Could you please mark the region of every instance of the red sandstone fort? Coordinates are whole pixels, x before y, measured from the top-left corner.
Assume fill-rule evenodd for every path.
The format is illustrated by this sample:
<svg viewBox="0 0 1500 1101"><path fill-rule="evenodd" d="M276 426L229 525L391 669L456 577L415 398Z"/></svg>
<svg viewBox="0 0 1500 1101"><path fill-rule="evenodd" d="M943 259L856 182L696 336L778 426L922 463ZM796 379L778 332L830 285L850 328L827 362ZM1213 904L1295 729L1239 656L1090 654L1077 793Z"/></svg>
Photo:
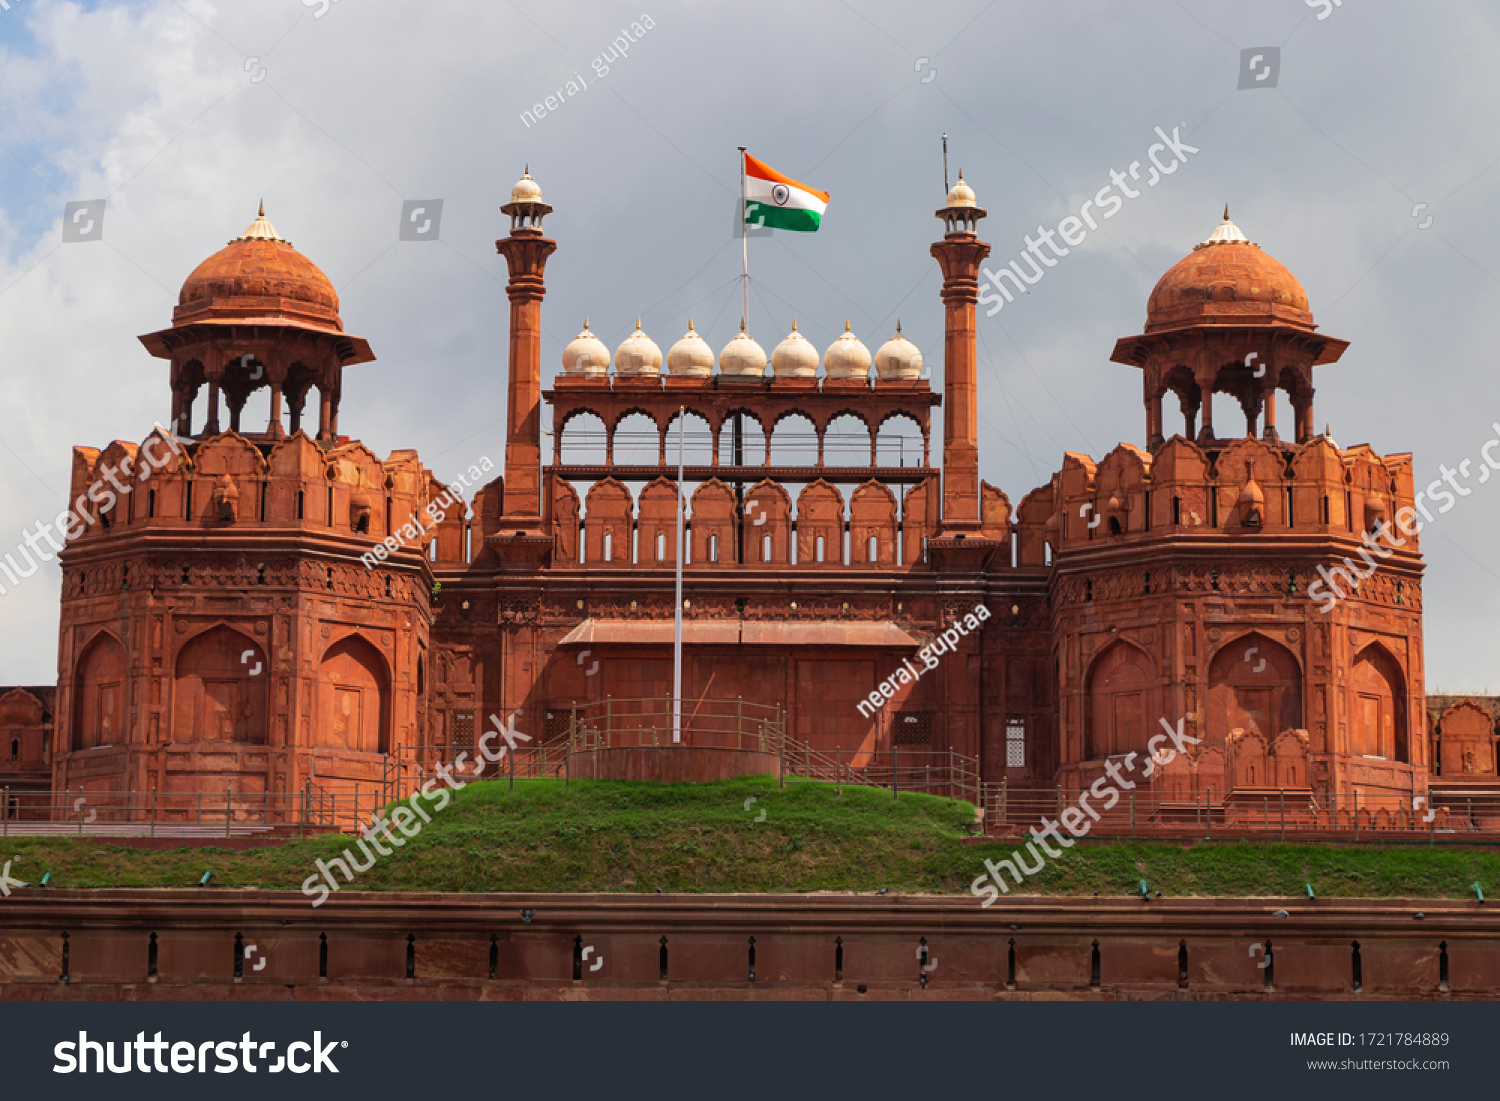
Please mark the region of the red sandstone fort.
<svg viewBox="0 0 1500 1101"><path fill-rule="evenodd" d="M945 321L940 392L922 377L921 353L898 332L874 353L847 331L821 355L796 329L769 354L743 330L717 356L692 328L665 353L638 327L613 354L585 328L550 376L540 354L549 207L528 173L503 207L512 228L496 245L509 267L508 411L502 476L477 451L461 486L442 484L412 450L377 456L339 422L346 371L375 358L366 340L345 332L331 281L262 216L188 276L169 326L139 339L169 366L171 436L74 450L71 495L82 516L63 554L57 687L13 688L0 698L0 771L15 815L29 790L222 794L243 809L309 791L380 790L397 759L440 760L473 745L491 715L511 716L539 747L576 740L581 715L624 714L642 737L669 737L678 493L686 493L682 707L689 738L700 712L758 716L809 754L970 761L980 780L1013 790L1087 787L1112 756L1143 753L1164 718L1199 741L1149 781L1158 796L1229 803L1267 797L1453 800L1498 785L1490 706L1424 697L1420 555L1415 537L1389 544L1374 573L1327 609L1308 594L1323 567L1359 557L1362 536L1413 505L1412 457L1339 446L1314 429L1315 374L1344 356L1348 342L1320 333L1300 282L1227 219L1159 280L1141 332L1118 340L1111 359L1141 376L1146 432L1100 459L1069 452L1051 480L1017 500L979 478L975 308L989 246L976 235L985 212L961 178L938 213ZM918 652L980 606L989 614L930 669L878 692ZM268 389L269 420L246 422L247 399ZM777 446L787 425L810 426L793 452ZM678 418L693 444L678 482ZM134 479L124 493L90 492L104 478ZM543 402L551 406L551 455L543 445ZM595 449L573 447L592 424Z"/></svg>

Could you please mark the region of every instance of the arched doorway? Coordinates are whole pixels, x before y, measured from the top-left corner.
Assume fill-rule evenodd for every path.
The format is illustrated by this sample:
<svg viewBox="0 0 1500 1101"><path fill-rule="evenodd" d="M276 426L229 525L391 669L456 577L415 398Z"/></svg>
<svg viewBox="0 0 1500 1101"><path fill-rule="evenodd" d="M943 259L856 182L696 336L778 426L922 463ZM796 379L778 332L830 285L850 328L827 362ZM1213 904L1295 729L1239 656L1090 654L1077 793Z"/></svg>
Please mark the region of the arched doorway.
<svg viewBox="0 0 1500 1101"><path fill-rule="evenodd" d="M271 672L263 651L251 638L227 626L219 626L195 636L179 651L175 668L172 742L228 742L263 745L267 740L267 684Z"/></svg>
<svg viewBox="0 0 1500 1101"><path fill-rule="evenodd" d="M1086 688L1086 740L1088 759L1095 759L1135 752L1145 755L1152 727L1160 713L1159 696L1150 660L1142 651L1124 642L1117 642L1098 657L1090 671Z"/></svg>
<svg viewBox="0 0 1500 1101"><path fill-rule="evenodd" d="M1252 632L1228 643L1219 650L1210 666L1205 744L1223 746L1230 734L1237 730L1258 734L1266 745L1271 745L1282 731L1303 728L1301 669L1294 655L1284 647L1261 634Z"/></svg>
<svg viewBox="0 0 1500 1101"><path fill-rule="evenodd" d="M1363 650L1355 660L1350 678L1352 698L1350 729L1350 751L1352 755L1377 757L1402 762L1409 762L1408 743L1406 729L1406 697L1402 673L1394 658L1383 647L1372 645Z"/></svg>
<svg viewBox="0 0 1500 1101"><path fill-rule="evenodd" d="M113 635L102 632L89 643L78 661L75 674L71 747L74 751L108 745L122 744L125 740L125 686L126 658L124 648Z"/></svg>
<svg viewBox="0 0 1500 1101"><path fill-rule="evenodd" d="M389 678L384 659L377 649L361 636L350 635L331 646L325 654L319 669L318 689L319 697L315 745L322 747L369 753L389 751L390 708Z"/></svg>

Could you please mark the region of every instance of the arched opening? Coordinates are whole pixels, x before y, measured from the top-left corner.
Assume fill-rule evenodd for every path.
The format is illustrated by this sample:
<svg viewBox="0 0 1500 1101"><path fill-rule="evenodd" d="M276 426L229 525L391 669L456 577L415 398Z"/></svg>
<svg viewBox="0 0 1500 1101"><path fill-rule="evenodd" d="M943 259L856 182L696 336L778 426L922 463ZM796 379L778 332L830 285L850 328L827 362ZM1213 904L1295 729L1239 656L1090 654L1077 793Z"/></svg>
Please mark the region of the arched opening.
<svg viewBox="0 0 1500 1101"><path fill-rule="evenodd" d="M1250 633L1233 640L1218 651L1210 665L1205 745L1224 746L1229 736L1237 730L1257 734L1270 746L1283 731L1303 728L1301 669L1295 657L1284 647L1259 633Z"/></svg>
<svg viewBox="0 0 1500 1101"><path fill-rule="evenodd" d="M602 419L591 412L578 412L568 417L559 430L557 456L560 463L566 465L604 465L606 458L607 433Z"/></svg>
<svg viewBox="0 0 1500 1101"><path fill-rule="evenodd" d="M862 418L850 413L845 413L833 418L826 427L823 434L823 466L851 466L862 467L872 464L872 440L870 428Z"/></svg>
<svg viewBox="0 0 1500 1101"><path fill-rule="evenodd" d="M384 658L375 647L359 635L350 635L331 646L325 654L319 668L318 689L318 733L320 746L369 753L389 751L390 712L389 678Z"/></svg>
<svg viewBox="0 0 1500 1101"><path fill-rule="evenodd" d="M698 413L675 414L670 418L665 440L667 464L674 467L678 465L680 441L683 466L709 466L713 460L713 435L708 421Z"/></svg>
<svg viewBox="0 0 1500 1101"><path fill-rule="evenodd" d="M901 467L923 466L924 453L923 440L920 423L906 414L894 414L883 421L879 427L876 442L876 462L878 466Z"/></svg>
<svg viewBox="0 0 1500 1101"><path fill-rule="evenodd" d="M1350 728L1350 754L1403 762L1410 761L1406 725L1406 698L1403 675L1394 658L1383 647L1371 645L1364 650L1355 659L1350 680L1353 697Z"/></svg>
<svg viewBox="0 0 1500 1101"><path fill-rule="evenodd" d="M125 681L126 659L123 647L113 635L101 633L87 646L76 667L74 690L72 749L77 750L122 743L125 739Z"/></svg>
<svg viewBox="0 0 1500 1101"><path fill-rule="evenodd" d="M813 422L803 414L791 413L780 418L773 427L771 439L769 464L773 466L811 467L817 465L818 439Z"/></svg>
<svg viewBox="0 0 1500 1101"><path fill-rule="evenodd" d="M766 439L763 425L754 414L744 410L736 410L726 415L719 430L718 447L719 465L763 465L766 459Z"/></svg>
<svg viewBox="0 0 1500 1101"><path fill-rule="evenodd" d="M1156 703L1158 693L1149 658L1137 648L1124 642L1117 642L1099 656L1090 671L1086 685L1086 740L1088 759L1097 759L1136 752L1145 757L1154 719L1161 714Z"/></svg>
<svg viewBox="0 0 1500 1101"><path fill-rule="evenodd" d="M224 625L196 635L179 651L175 667L172 740L176 742L231 742L265 744L267 737L266 688L271 673L261 647L245 635Z"/></svg>
<svg viewBox="0 0 1500 1101"><path fill-rule="evenodd" d="M658 465L661 460L662 437L656 422L645 413L636 412L625 415L616 422L613 438L613 461L620 465Z"/></svg>

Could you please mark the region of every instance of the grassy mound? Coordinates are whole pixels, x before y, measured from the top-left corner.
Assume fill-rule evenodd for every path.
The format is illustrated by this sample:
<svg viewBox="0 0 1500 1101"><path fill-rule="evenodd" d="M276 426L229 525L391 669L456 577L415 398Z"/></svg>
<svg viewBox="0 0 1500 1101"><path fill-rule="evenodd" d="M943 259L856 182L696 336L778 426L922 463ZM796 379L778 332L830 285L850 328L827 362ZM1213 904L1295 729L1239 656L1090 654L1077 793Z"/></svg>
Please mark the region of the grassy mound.
<svg viewBox="0 0 1500 1101"><path fill-rule="evenodd" d="M712 784L663 785L602 781L528 782L510 791L504 781L471 783L439 811L435 799L425 804L432 821L341 891L731 892L890 891L966 894L986 858L1008 857L1015 841L963 845L973 831L973 807L938 798L863 788L794 784L782 790L772 778L752 778ZM1101 843L1076 846L1026 882L1024 893L1120 895L1134 893L1141 878L1166 896L1303 896L1306 881L1323 897L1462 897L1473 883L1500 884L1500 854L1468 849L1367 848L1243 842L1187 845L1172 843ZM13 876L34 883L50 870L52 888L195 887L204 871L213 871L211 887L297 890L317 867L355 846L353 836L331 835L246 851L201 847L152 852L99 841L9 838Z"/></svg>

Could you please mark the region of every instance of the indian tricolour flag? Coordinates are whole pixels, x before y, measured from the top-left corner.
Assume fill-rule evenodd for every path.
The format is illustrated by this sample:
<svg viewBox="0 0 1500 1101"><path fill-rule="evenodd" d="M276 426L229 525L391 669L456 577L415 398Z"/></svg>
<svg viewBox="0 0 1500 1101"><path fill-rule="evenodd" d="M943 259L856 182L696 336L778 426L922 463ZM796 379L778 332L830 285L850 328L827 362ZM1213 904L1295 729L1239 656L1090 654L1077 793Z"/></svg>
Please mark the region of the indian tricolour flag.
<svg viewBox="0 0 1500 1101"><path fill-rule="evenodd" d="M783 175L746 153L744 157L745 223L750 226L763 226L767 228L810 232L818 230L830 193L816 189Z"/></svg>

